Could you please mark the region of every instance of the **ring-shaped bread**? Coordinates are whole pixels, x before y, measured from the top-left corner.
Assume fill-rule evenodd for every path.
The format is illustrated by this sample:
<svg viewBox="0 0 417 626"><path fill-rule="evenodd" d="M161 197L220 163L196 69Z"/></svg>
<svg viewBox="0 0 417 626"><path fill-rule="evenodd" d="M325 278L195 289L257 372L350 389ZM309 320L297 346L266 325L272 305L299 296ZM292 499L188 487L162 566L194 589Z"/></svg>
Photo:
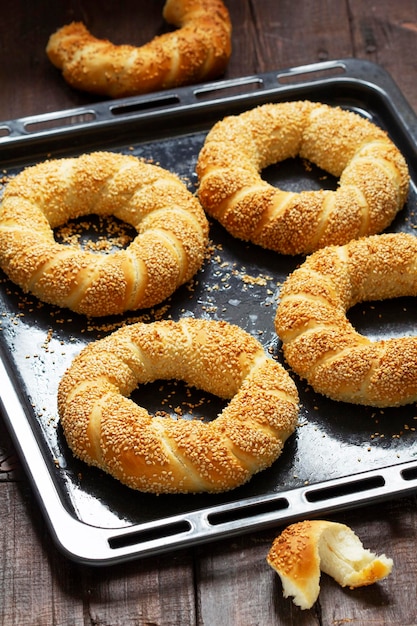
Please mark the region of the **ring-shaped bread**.
<svg viewBox="0 0 417 626"><path fill-rule="evenodd" d="M347 310L359 302L417 295L417 237L404 233L391 233L365 237L342 246L331 246L313 253L287 279L282 287L275 322L276 331L283 343L284 357L294 372L308 381L315 391L336 400L352 403L380 407L399 406L417 401L417 336L372 340L357 332L346 316Z"/></svg>
<svg viewBox="0 0 417 626"><path fill-rule="evenodd" d="M0 266L12 281L41 300L90 316L104 316L152 306L163 301L181 285L190 280L203 263L208 239L208 223L200 203L176 175L160 167L146 163L133 156L107 152L95 152L78 157L50 160L25 169L7 184L0 207ZM53 229L72 219L90 214L115 217L134 227L138 233L128 247L109 254L98 253L56 241Z"/></svg>
<svg viewBox="0 0 417 626"><path fill-rule="evenodd" d="M389 225L406 200L409 184L408 170L404 157L382 129L358 114L337 107L306 101L297 101L263 105L217 122L208 134L198 158L199 198L207 213L218 220L233 236L288 255L306 254L327 245L343 245L352 239L381 232ZM339 179L338 190L321 189L297 193L280 189L263 180L261 171L269 165L298 156L316 165Z"/></svg>
<svg viewBox="0 0 417 626"><path fill-rule="evenodd" d="M137 323L123 327L104 338L88 344L75 358L61 380L58 392L59 415L66 438L75 455L87 463L100 468L130 487L143 491L157 493L218 492L232 489L248 481L252 475L270 466L279 456L285 441L295 430L298 412L298 397L295 384L282 366L267 355L257 340L237 326L221 321L184 318L177 322L167 320L150 323ZM136 404L129 396L138 385L162 379L176 379L230 401L214 420L207 422L196 419L175 419L158 415L151 416L146 409Z"/></svg>
<svg viewBox="0 0 417 626"><path fill-rule="evenodd" d="M61 28L49 38L46 51L51 62L62 71L64 78L72 87L89 92L116 98L131 96L212 79L223 73L228 63L231 52L231 24L229 14L222 0L167 0L163 10L163 18L179 29L158 36L142 46L116 45L107 40L98 39L91 34L82 22L74 22Z"/></svg>

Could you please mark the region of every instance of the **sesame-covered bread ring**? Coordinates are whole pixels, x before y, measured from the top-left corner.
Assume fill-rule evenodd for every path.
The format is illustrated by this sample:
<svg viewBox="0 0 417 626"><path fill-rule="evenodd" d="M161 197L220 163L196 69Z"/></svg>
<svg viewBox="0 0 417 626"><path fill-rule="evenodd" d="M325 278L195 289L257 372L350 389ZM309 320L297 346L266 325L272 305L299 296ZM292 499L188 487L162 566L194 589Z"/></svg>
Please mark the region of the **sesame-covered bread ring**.
<svg viewBox="0 0 417 626"><path fill-rule="evenodd" d="M94 37L81 22L74 22L61 28L49 38L46 50L49 59L56 67L62 70L64 79L74 88L115 98L131 96L215 78L225 71L231 52L231 24L229 14L222 0L167 0L163 10L163 15L166 21L180 28L156 37L142 46L120 45Z"/></svg>
<svg viewBox="0 0 417 626"><path fill-rule="evenodd" d="M163 301L181 285L189 281L202 264L208 239L208 222L197 199L177 176L157 166L146 163L133 156L104 152L96 152L75 158L50 160L25 169L7 184L0 208L0 266L8 276L26 292L31 292L41 300L90 316L103 316L152 306ZM109 254L97 253L55 241L53 229L72 219L89 214L111 215L133 226L138 233L128 247Z"/></svg>
<svg viewBox="0 0 417 626"><path fill-rule="evenodd" d="M284 443L295 429L298 412L298 397L295 385L283 367L267 355L259 342L240 328L225 322L184 318L177 322L168 320L151 323L138 323L121 328L103 339L91 343L77 355L60 382L58 394L59 415L67 440L75 455L89 464L99 467L130 487L143 491L157 493L218 492L232 489L248 481L252 475L270 466L280 454ZM161 379L176 379L230 401L216 419L208 422L151 415L128 397L136 386Z"/></svg>
<svg viewBox="0 0 417 626"><path fill-rule="evenodd" d="M305 101L263 105L235 116L229 116L216 123L209 132L198 158L199 198L207 213L218 220L233 236L288 255L305 254L328 245L342 245L353 239L380 232L389 225L406 200L409 184L409 176L405 159L384 131L358 114L323 104ZM322 189L313 191L291 192L274 187L262 179L261 171L269 165L297 156L306 159L339 179L339 185L336 191Z"/></svg>
<svg viewBox="0 0 417 626"><path fill-rule="evenodd" d="M411 234L394 233L365 237L342 246L330 246L314 253L288 277L282 288L275 321L276 331L283 343L284 356L293 370L309 382L315 391L336 400L378 407L399 406L417 401L417 337L409 336L374 341L358 333L346 317L347 310L359 302L417 295L417 238Z"/></svg>

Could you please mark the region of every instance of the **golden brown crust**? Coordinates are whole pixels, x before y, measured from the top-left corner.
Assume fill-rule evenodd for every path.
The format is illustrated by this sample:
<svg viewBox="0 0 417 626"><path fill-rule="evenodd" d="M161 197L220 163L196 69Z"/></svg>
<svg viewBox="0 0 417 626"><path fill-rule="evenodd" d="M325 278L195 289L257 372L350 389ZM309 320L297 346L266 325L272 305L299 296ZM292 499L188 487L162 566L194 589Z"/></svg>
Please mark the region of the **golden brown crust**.
<svg viewBox="0 0 417 626"><path fill-rule="evenodd" d="M289 526L275 539L267 556L267 562L277 573L282 581L284 597L293 596L294 603L304 609L311 609L319 594L320 588L319 584L321 571L330 575L343 587L357 587L369 585L388 576L392 570L393 562L384 555L378 556L363 547L362 543L355 533L346 525L325 520L307 520Z"/></svg>
<svg viewBox="0 0 417 626"><path fill-rule="evenodd" d="M389 225L406 200L409 183L409 175L405 160L384 131L355 113L319 103L298 101L263 105L235 116L226 117L210 130L198 158L199 198L207 213L218 220L233 236L285 254L306 254L330 244L342 245L352 239L380 232ZM272 186L262 179L261 170L269 165L299 155L340 179L337 191L322 190L297 193L284 191Z"/></svg>
<svg viewBox="0 0 417 626"><path fill-rule="evenodd" d="M143 46L115 45L109 41L95 38L81 22L75 22L61 28L50 37L46 51L51 62L62 71L66 81L75 88L116 98L130 96L215 78L225 71L231 52L231 26L229 14L222 0L167 0L163 12L164 18L179 29L175 31L158 36Z"/></svg>
<svg viewBox="0 0 417 626"><path fill-rule="evenodd" d="M164 321L126 326L103 339L90 344L76 357L60 382L58 394L59 415L68 443L76 455L88 463L99 467L132 488L156 493L215 492L230 490L248 481L253 474L270 466L280 454L285 440L294 432L298 413L298 398L295 385L283 367L266 355L260 343L237 326L221 322L184 318L178 322ZM231 401L214 421L208 422L153 416L127 397L138 385L161 379L174 378Z"/></svg>
<svg viewBox="0 0 417 626"><path fill-rule="evenodd" d="M408 404L417 401L417 337L405 337L373 341L357 332L346 317L346 311L358 302L417 295L417 238L404 232L365 237L342 246L330 246L314 253L288 277L282 288L275 320L276 331L283 342L284 356L293 370L309 382L316 391L335 400L380 407Z"/></svg>
<svg viewBox="0 0 417 626"><path fill-rule="evenodd" d="M106 152L96 152L76 158L50 160L24 170L7 184L0 208L0 265L7 275L26 292L31 292L43 301L61 306L89 316L104 316L152 306L161 302L192 277L202 264L208 240L208 223L199 202L175 174L132 156ZM100 254L55 242L53 229L70 219L94 213L100 215L113 215L134 227L138 234L128 247L111 254Z"/></svg>

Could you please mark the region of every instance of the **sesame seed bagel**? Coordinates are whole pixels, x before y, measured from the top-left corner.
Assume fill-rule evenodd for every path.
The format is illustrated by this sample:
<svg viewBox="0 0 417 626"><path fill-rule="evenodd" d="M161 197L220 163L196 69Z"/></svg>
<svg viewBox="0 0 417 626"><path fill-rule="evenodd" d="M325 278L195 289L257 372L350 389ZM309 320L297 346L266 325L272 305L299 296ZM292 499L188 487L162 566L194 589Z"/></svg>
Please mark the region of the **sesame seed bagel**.
<svg viewBox="0 0 417 626"><path fill-rule="evenodd" d="M149 42L139 47L128 45L116 45L107 40L98 39L91 34L82 22L74 22L61 28L49 38L46 51L51 62L62 71L64 79L74 88L115 98L135 95L197 82L214 78L224 72L231 54L231 24L228 12L222 0L167 0L163 10L163 16L167 22L180 28L174 31L157 36Z"/></svg>
<svg viewBox="0 0 417 626"><path fill-rule="evenodd" d="M373 341L357 332L346 317L347 310L359 302L417 295L417 237L404 233L393 233L365 237L342 246L330 246L311 255L287 279L282 288L275 320L276 332L282 340L284 356L291 368L311 385L315 391L335 400L378 407L399 406L417 401L417 337L410 336Z"/></svg>
<svg viewBox="0 0 417 626"><path fill-rule="evenodd" d="M58 392L58 409L65 436L75 455L87 463L100 468L130 487L146 492L161 493L218 492L232 489L248 481L252 475L270 466L280 454L285 441L295 430L298 412L297 388L282 366L267 356L260 343L240 328L225 322L185 318L177 322L165 320L152 323L137 323L123 327L103 339L91 343L77 355L61 380ZM138 406L129 396L138 385L160 379L176 379L230 401L217 418L209 422L150 415L145 408Z"/></svg>
<svg viewBox="0 0 417 626"><path fill-rule="evenodd" d="M199 181L199 197L205 211L217 220L235 237L287 255L306 254L328 245L342 245L353 239L381 232L388 226L403 206L408 194L409 176L405 159L383 130L355 113L319 103L298 101L263 105L235 116L229 116L215 124L208 134L199 155L196 169ZM339 179L337 191L323 189L298 193L282 190L264 181L261 175L263 169L270 165L297 156L306 159Z"/></svg>
<svg viewBox="0 0 417 626"><path fill-rule="evenodd" d="M103 316L155 305L168 297L181 285L189 281L202 264L208 239L208 223L200 204L177 176L157 166L145 163L133 156L104 152L96 152L75 158L50 160L25 169L7 184L0 207L0 266L12 281L41 300L90 316ZM128 247L109 254L100 254L55 241L53 229L72 219L89 214L111 215L133 226L138 233Z"/></svg>

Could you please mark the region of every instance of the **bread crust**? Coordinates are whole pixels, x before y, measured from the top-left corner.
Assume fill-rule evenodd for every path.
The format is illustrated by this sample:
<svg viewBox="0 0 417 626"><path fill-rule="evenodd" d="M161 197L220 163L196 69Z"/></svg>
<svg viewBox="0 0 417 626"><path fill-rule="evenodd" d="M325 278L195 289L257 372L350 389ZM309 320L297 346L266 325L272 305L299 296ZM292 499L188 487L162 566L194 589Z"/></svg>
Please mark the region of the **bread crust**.
<svg viewBox="0 0 417 626"><path fill-rule="evenodd" d="M217 220L235 237L287 255L306 254L328 245L341 245L359 237L379 233L389 225L406 201L409 185L409 174L405 159L384 131L358 114L340 108L306 101L265 104L235 116L229 116L215 124L208 134L199 155L196 169L199 181L199 197L205 211ZM337 191L322 189L314 191L291 192L282 190L267 183L262 177L262 170L270 165L297 156L307 160L340 179Z"/></svg>
<svg viewBox="0 0 417 626"><path fill-rule="evenodd" d="M248 481L252 475L270 466L278 457L287 438L295 431L298 414L298 396L295 384L282 366L267 356L261 344L238 326L219 321L184 318L177 322L167 320L151 323L138 323L123 327L103 339L91 343L76 356L60 383L58 393L58 406L61 423L68 442L75 455L90 464L99 467L130 487L143 491L157 493L219 492L232 489ZM197 419L174 419L151 414L128 397L137 386L160 379L177 379L230 401L217 418L207 423Z"/></svg>
<svg viewBox="0 0 417 626"><path fill-rule="evenodd" d="M359 302L417 295L417 237L404 233L388 233L362 238L342 246L330 246L311 255L287 279L282 287L275 319L276 331L283 343L283 351L286 361L297 374L308 381L315 391L335 400L378 407L399 406L417 401L417 337L410 336L374 341L358 333L346 317L347 310Z"/></svg>
<svg viewBox="0 0 417 626"><path fill-rule="evenodd" d="M94 317L117 314L152 306L163 301L181 285L189 281L203 263L208 241L208 222L197 199L176 175L160 167L146 163L133 156L107 152L95 152L75 158L49 160L24 170L7 184L0 207L0 266L10 278L26 292L32 293L45 302L68 308L78 313ZM134 227L138 233L127 248L109 254L99 253L56 242L53 229L72 219L89 214L112 215Z"/></svg>
<svg viewBox="0 0 417 626"><path fill-rule="evenodd" d="M222 0L167 0L163 10L163 15L166 21L179 28L175 31L158 36L142 46L120 45L94 37L82 22L74 22L62 27L50 36L46 49L49 59L62 73L65 80L74 88L114 98L127 97L215 78L225 71L231 54L231 24L229 14Z"/></svg>

